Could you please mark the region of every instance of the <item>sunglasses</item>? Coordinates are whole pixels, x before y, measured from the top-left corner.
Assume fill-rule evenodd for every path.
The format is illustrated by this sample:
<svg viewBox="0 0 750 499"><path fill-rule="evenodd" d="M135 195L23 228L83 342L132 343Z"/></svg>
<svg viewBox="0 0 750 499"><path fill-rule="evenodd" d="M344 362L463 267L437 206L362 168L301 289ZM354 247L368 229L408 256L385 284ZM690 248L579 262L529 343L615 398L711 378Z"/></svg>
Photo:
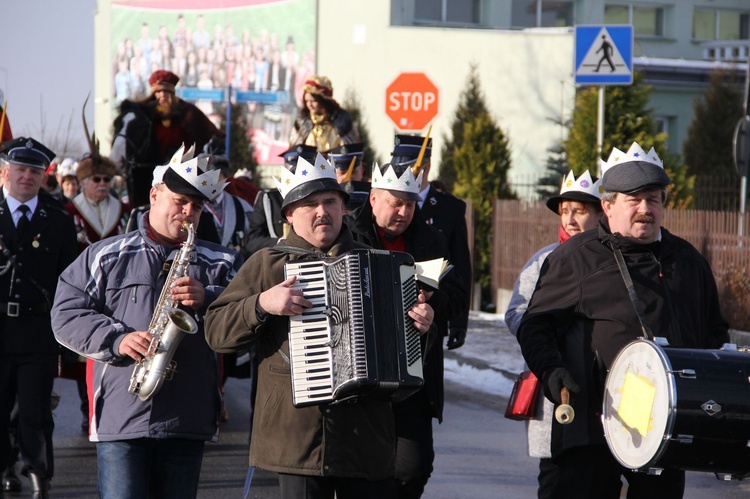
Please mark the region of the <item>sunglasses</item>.
<svg viewBox="0 0 750 499"><path fill-rule="evenodd" d="M105 176L106 177L94 176L93 175L92 180L94 183L98 183L103 182L108 183L111 181L111 177Z"/></svg>

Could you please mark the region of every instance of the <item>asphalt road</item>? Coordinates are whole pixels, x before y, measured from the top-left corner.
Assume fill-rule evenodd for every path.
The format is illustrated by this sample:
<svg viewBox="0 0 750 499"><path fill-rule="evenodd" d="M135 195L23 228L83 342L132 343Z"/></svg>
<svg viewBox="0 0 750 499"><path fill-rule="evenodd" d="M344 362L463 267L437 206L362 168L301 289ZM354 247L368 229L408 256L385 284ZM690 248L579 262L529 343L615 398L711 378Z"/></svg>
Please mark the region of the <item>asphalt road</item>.
<svg viewBox="0 0 750 499"><path fill-rule="evenodd" d="M443 425L435 425L435 469L423 497L430 499L480 499L485 498L524 499L536 497L537 461L526 456L525 425L502 417L506 402L502 397L460 385L456 381L467 382L467 375L457 376L450 372L446 374L446 402ZM229 421L222 424L219 442L206 444L198 497L202 499L241 498L247 472L249 400L247 384L243 380L229 379L226 386L226 403L229 413ZM55 386L62 400L55 412L56 426L54 436L56 475L52 481L51 498L67 498L88 499L97 497L95 448L80 428L79 403L74 381L57 379ZM469 362L483 374L507 378L515 375L495 362L501 354L515 356L517 345L501 323L472 325L466 347L445 354L447 358ZM729 499L750 497L750 481L719 482L712 474L689 472L684 499L724 498ZM275 474L256 469L253 479L249 498L270 499L279 497L278 484ZM30 497L29 486L25 481L23 494L6 495L6 499Z"/></svg>

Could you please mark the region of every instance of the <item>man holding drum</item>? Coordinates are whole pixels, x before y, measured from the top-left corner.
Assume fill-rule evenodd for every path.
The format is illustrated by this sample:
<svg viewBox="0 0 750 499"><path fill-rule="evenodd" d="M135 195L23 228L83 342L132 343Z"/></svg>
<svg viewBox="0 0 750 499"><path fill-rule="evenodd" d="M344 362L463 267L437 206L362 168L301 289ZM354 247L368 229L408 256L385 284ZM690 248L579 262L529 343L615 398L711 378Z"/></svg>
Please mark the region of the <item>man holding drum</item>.
<svg viewBox="0 0 750 499"><path fill-rule="evenodd" d="M560 478L554 487L552 497L619 498L623 475L629 484L628 497L682 498L685 480L684 470L666 469L659 475L631 472L617 462L607 446L601 422L603 392L606 375L619 351L640 336L666 337L671 347L717 348L729 340L727 322L721 317L716 286L709 264L692 245L661 227L666 188L670 181L657 154L651 149L647 154L636 142L626 153L614 148L607 162L602 164L602 205L604 214L596 230L587 231L551 253L543 264L538 283L518 332L518 339L526 362L540 379L547 398L558 404L562 403L561 391L565 386L570 392L576 418L568 425L552 423L552 459L560 468ZM625 279L629 275L632 280L637 303L631 301ZM619 250L625 263L622 274L615 257Z"/></svg>

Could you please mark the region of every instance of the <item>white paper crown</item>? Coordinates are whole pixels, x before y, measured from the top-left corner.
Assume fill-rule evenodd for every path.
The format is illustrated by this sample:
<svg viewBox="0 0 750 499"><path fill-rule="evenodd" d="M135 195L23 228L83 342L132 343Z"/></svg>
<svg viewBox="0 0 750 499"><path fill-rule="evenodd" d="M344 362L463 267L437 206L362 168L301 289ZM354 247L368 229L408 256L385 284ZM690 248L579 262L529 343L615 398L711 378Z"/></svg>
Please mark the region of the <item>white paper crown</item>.
<svg viewBox="0 0 750 499"><path fill-rule="evenodd" d="M576 179L573 171L571 169L566 176L561 186L560 195L571 192L579 192L591 195L600 198L603 191L601 184L601 178L594 182L588 170L583 173Z"/></svg>
<svg viewBox="0 0 750 499"><path fill-rule="evenodd" d="M614 147L607 161L600 160L600 167L602 175L608 170L616 165L628 162L638 161L651 163L663 169L663 162L655 151L653 147L647 153L634 141L626 153Z"/></svg>
<svg viewBox="0 0 750 499"><path fill-rule="evenodd" d="M174 154L167 165L159 166L154 169L152 186L163 183L163 177L167 169L171 169L210 200L214 200L224 189L229 183L219 180L220 170L214 170L207 171L208 157L194 158L195 150L194 144L185 153L183 144ZM204 173L198 175L199 171L203 171Z"/></svg>
<svg viewBox="0 0 750 499"><path fill-rule="evenodd" d="M388 165L385 173L381 173L381 169L376 162L373 167L371 186L375 188L393 190L403 192L411 193L419 195L421 188L424 170L420 170L419 175L415 178L413 173L411 167L407 167L400 178L396 173L392 165Z"/></svg>
<svg viewBox="0 0 750 499"><path fill-rule="evenodd" d="M336 180L335 169L318 151L314 165L311 164L300 155L297 159L297 165L293 173L286 168L282 168L281 173L281 178L276 178L277 188L284 199L290 191L303 184L310 181L326 178Z"/></svg>

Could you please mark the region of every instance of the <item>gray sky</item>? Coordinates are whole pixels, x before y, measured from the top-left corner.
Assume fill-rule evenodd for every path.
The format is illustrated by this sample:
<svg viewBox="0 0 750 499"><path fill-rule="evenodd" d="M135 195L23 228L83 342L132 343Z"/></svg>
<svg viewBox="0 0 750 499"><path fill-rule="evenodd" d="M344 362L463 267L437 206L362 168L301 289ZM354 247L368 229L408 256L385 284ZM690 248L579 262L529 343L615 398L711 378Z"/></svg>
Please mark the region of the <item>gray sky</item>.
<svg viewBox="0 0 750 499"><path fill-rule="evenodd" d="M80 155L85 149L81 113L84 100L90 91L93 95L94 77L93 69L94 53L94 17L97 0L0 0L0 14L4 22L0 33L0 87L8 104L7 111L14 136L34 136L61 156L65 152ZM89 128L93 130L93 97L87 107L86 115ZM66 143L72 151L63 151Z"/></svg>

